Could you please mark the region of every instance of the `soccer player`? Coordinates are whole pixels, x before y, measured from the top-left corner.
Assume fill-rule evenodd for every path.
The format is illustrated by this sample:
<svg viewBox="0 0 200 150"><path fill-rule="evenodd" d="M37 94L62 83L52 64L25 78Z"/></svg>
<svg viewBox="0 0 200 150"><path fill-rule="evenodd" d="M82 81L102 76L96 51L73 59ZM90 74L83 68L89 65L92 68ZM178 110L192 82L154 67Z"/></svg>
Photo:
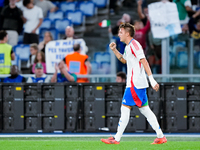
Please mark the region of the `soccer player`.
<svg viewBox="0 0 200 150"><path fill-rule="evenodd" d="M158 123L157 119L155 115L151 110L148 105L148 100L146 92L146 87L147 89L148 85L147 79L145 74L145 70L148 76L152 87L155 91L159 91L159 84L155 81L153 77L148 63L145 57L142 47L139 43L139 42L134 39L133 39L135 32L134 26L128 23L124 23L119 26L119 31L118 35L120 39L120 41L126 43L124 54L120 54L116 48L116 44L113 42L109 45L111 49L119 60L123 63L125 64L126 62L128 71L127 72L127 76L126 87L122 102L121 111L121 116L120 118L116 135L107 139L101 139L101 141L107 144L119 144L123 133L128 123L130 115L130 111L132 106L136 106L138 107L140 112L147 118L147 120L152 127L155 131L157 135L157 137L152 144L159 144L166 143L167 141Z"/></svg>

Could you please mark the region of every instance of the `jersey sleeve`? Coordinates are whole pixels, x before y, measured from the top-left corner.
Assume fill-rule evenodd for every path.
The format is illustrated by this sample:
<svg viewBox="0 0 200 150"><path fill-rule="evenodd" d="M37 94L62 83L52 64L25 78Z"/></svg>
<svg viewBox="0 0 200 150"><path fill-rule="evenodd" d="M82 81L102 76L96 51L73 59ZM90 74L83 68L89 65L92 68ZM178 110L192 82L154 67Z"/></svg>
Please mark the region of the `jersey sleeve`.
<svg viewBox="0 0 200 150"><path fill-rule="evenodd" d="M141 60L139 59L145 58L144 52L142 46L138 43L140 42L138 42L134 40L133 40L130 45L131 51L134 56L138 59L139 62Z"/></svg>
<svg viewBox="0 0 200 150"><path fill-rule="evenodd" d="M38 17L39 19L43 19L43 13L41 8L39 6L38 9L39 7L38 12Z"/></svg>

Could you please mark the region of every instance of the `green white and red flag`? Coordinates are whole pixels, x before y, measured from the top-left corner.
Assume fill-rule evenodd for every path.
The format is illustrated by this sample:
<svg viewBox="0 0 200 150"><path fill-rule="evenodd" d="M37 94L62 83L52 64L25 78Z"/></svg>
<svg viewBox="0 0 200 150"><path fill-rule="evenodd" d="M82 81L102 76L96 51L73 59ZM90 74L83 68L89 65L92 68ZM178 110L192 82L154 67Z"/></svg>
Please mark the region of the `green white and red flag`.
<svg viewBox="0 0 200 150"><path fill-rule="evenodd" d="M104 20L98 24L100 25L98 26L102 27L106 27L110 26L111 22L110 24L110 20Z"/></svg>

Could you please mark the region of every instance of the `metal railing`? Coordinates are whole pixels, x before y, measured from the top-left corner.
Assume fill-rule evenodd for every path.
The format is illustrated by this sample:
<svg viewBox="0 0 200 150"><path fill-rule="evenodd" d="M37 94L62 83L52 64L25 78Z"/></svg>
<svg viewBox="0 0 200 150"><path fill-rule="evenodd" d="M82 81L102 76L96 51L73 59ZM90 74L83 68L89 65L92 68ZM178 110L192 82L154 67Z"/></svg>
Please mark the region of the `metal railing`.
<svg viewBox="0 0 200 150"><path fill-rule="evenodd" d="M153 74L154 78L159 82L200 82L200 75L198 74ZM94 83L103 82L115 82L116 76L116 74L95 74L91 75L77 75L78 78L84 78L86 77L90 79L90 82ZM35 76L32 74L21 74L26 78L27 78L31 76ZM0 78L4 78L10 76L9 74L4 74L6 75L0 75ZM48 75L48 76L52 77L53 76L52 74Z"/></svg>

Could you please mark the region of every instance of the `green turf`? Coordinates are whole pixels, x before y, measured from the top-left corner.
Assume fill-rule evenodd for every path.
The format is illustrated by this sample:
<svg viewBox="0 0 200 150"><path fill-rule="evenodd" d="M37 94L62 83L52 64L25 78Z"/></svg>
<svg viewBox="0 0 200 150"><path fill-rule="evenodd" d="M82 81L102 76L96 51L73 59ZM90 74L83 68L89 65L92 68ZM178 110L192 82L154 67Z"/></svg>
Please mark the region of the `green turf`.
<svg viewBox="0 0 200 150"><path fill-rule="evenodd" d="M173 137L168 137L168 142L164 144L158 145L153 145L149 144L155 139L152 137L123 137L119 145L109 145L105 144L100 141L101 138L93 137L95 138L81 137L71 137L64 138L66 137L58 138L38 138L34 137L28 138L24 138L18 137L20 138L0 138L0 150L200 150L200 138L189 138L183 137L185 138Z"/></svg>

